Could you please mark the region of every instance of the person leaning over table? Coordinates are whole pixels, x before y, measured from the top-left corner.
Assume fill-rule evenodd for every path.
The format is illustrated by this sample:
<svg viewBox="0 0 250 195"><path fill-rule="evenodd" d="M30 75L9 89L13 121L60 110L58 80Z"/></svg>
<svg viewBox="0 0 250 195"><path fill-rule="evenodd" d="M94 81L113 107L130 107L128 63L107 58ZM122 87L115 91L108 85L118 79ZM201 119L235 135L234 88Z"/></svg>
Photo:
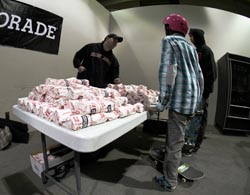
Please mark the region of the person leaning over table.
<svg viewBox="0 0 250 195"><path fill-rule="evenodd" d="M203 77L201 68L199 64L198 54L193 46L185 38L188 31L188 21L182 16L178 14L172 14L165 17L163 21L166 35L162 40L161 61L159 71L159 77L160 91L158 103L156 107L149 107L145 109L151 112L161 112L165 109L168 109L169 113L168 126L168 131L166 131L166 136L165 155L163 165L163 176L156 176L153 180L167 191L171 191L175 189L177 185L178 169L181 162L182 153L181 153L184 142L185 131L189 117L194 114L202 98L203 88Z"/></svg>
<svg viewBox="0 0 250 195"><path fill-rule="evenodd" d="M117 35L112 33L106 36L102 42L98 43L90 43L84 46L78 51L74 54L73 63L74 67L78 70L77 79L85 79L89 80L91 86L102 88L106 88L109 83L116 84L122 83L119 77L119 64L117 59L113 53L113 49L117 46L117 43L121 43L123 41L123 37Z"/></svg>

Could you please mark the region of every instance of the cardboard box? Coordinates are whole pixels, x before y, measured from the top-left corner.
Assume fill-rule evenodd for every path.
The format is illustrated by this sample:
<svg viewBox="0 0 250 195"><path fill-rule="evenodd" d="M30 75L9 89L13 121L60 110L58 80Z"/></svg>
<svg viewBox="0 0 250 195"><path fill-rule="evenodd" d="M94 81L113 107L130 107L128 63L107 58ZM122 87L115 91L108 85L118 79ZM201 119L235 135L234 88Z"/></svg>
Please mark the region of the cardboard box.
<svg viewBox="0 0 250 195"><path fill-rule="evenodd" d="M42 155L42 153L40 152L36 153L34 153L30 155L30 158L32 169L40 178L41 176L41 172L45 170L45 166L44 162L41 162L37 161L37 159L33 156L39 153ZM62 156L55 156L55 158L50 160L48 160L49 164L49 168L54 166L58 165L63 162L73 158L73 152L74 151L70 152Z"/></svg>

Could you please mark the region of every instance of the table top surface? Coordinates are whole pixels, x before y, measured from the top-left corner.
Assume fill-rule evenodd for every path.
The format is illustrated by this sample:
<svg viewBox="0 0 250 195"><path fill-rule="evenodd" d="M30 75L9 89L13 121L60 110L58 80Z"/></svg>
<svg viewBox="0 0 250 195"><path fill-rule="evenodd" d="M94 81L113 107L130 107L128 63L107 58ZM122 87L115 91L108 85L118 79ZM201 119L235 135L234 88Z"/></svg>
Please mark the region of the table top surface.
<svg viewBox="0 0 250 195"><path fill-rule="evenodd" d="M65 128L31 113L22 110L15 104L12 108L13 113L24 122L31 126L40 132L60 143L70 148L75 151L86 153L87 152L93 152L110 143L131 130L142 123L147 119L147 112L138 113L123 118L119 118L115 120L92 126L75 131Z"/></svg>

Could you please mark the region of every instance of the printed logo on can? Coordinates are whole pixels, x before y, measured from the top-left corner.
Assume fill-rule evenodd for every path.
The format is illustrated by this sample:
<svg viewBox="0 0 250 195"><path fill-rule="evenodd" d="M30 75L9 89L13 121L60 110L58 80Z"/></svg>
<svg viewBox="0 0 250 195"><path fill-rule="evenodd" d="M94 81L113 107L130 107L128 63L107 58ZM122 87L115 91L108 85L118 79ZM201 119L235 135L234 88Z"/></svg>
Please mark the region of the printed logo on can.
<svg viewBox="0 0 250 195"><path fill-rule="evenodd" d="M111 105L108 105L107 107L107 111L110 112L112 111Z"/></svg>
<svg viewBox="0 0 250 195"><path fill-rule="evenodd" d="M81 116L82 118L82 127L84 128L88 127L88 118L85 114L85 116Z"/></svg>
<svg viewBox="0 0 250 195"><path fill-rule="evenodd" d="M96 108L92 108L94 109L91 109L91 114L96 114Z"/></svg>

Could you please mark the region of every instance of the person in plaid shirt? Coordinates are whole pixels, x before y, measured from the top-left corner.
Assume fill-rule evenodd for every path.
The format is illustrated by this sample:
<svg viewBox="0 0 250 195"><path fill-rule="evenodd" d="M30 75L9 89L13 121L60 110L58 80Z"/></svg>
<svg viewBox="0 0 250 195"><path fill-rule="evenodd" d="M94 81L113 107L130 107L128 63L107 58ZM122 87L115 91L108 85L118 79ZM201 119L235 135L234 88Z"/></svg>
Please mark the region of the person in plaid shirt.
<svg viewBox="0 0 250 195"><path fill-rule="evenodd" d="M159 75L160 93L158 103L155 107L149 107L147 111L156 112L161 112L168 108L168 129L166 137L165 155L163 165L163 175L154 178L157 183L166 190L171 191L175 189L177 185L178 169L180 165L182 155L181 151L184 144L185 130L189 117L193 115L201 101L204 85L202 71L200 67L197 53L194 47L185 38L188 31L188 21L182 16L178 14L172 14L165 17L163 21L165 28L166 35L162 41L161 61L159 71Z"/></svg>

